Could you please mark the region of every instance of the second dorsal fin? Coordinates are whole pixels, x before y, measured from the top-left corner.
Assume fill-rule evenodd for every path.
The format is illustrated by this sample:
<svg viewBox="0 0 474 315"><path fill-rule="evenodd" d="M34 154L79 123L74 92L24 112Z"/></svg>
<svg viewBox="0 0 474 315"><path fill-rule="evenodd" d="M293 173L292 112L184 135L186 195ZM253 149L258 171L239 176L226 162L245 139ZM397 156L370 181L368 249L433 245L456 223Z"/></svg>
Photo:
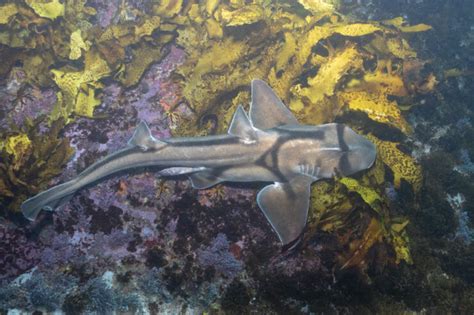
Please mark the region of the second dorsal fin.
<svg viewBox="0 0 474 315"><path fill-rule="evenodd" d="M145 151L149 149L154 149L159 148L165 145L166 143L157 139L153 137L149 128L145 121L141 121L135 130L133 135L128 142L128 146L137 146L141 148L141 149Z"/></svg>
<svg viewBox="0 0 474 315"><path fill-rule="evenodd" d="M232 120L228 130L228 134L238 137L243 140L247 142L252 142L257 140L256 131L246 114L243 108L239 105L235 112Z"/></svg>
<svg viewBox="0 0 474 315"><path fill-rule="evenodd" d="M284 125L298 125L298 121L291 112L269 86L263 80L253 79L251 86L251 95L250 118L252 123L256 128L264 130Z"/></svg>

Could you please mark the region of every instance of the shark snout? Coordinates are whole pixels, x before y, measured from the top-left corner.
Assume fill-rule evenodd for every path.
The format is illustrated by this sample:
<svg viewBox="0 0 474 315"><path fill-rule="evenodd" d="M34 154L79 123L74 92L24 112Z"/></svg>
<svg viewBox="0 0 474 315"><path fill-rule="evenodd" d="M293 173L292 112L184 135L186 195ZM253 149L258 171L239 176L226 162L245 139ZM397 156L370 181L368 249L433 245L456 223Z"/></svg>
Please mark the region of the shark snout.
<svg viewBox="0 0 474 315"><path fill-rule="evenodd" d="M375 144L363 136L358 135L359 139L358 143L353 145L353 154L357 156L360 161L360 171L371 167L376 159L376 148Z"/></svg>
<svg viewBox="0 0 474 315"><path fill-rule="evenodd" d="M373 143L365 137L356 133L347 126L344 131L344 136L345 144L347 147L347 164L344 171L343 170L344 175L348 175L370 168L373 164L376 158L376 147L374 143Z"/></svg>

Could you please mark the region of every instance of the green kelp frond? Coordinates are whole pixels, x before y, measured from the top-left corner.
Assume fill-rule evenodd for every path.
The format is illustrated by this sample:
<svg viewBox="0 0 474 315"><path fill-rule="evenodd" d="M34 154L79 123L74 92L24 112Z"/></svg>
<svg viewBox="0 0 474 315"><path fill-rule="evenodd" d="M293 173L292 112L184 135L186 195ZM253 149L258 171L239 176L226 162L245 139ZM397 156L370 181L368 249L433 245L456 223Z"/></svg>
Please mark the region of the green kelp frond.
<svg viewBox="0 0 474 315"><path fill-rule="evenodd" d="M153 63L161 59L163 55L163 51L157 48L156 46L145 43L140 44L133 53L133 61L125 66L124 75L120 79L123 85L128 86L132 86L138 83L139 80L146 69Z"/></svg>
<svg viewBox="0 0 474 315"><path fill-rule="evenodd" d="M402 19L379 22L354 23L337 13L338 1L300 1L290 4L283 2L255 1L248 2L238 1L163 1L153 4L149 12L140 12L125 3L119 10L119 22L102 29L92 23L97 11L87 5L87 1L28 0L25 4L7 4L2 7L4 23L17 16L7 32L0 35L0 42L11 47L38 49L37 56L50 55L61 60L67 59L74 61L50 73L60 90L58 99L62 99L51 116L53 120L61 116L70 122L73 114L91 117L95 106L100 102L96 93L103 79L113 78L128 86L134 86L150 64L162 58L163 46L175 40L187 51L188 59L178 71L182 76L184 89L183 95L189 104L197 113L196 122L210 110L230 109L230 103L220 104L222 95L239 93L254 78L265 79L304 121L315 123L330 121L347 110L362 111L374 120L400 128L404 132L410 131L395 102L386 100L389 91L372 90L368 95L358 91L375 85L371 71L363 68L363 62L373 59L386 60L417 56L402 36L403 32L426 31L429 27L424 25L410 26ZM101 74L90 72L87 79L84 74L90 66L82 59L87 59L90 50L108 64L109 70ZM29 70L32 82L45 82L45 70L40 71ZM361 82L357 91L347 88L342 83L352 76ZM403 76L401 72L389 72L384 81ZM332 40L338 36L344 37L344 41ZM31 52L29 60L38 61ZM30 32L39 27L45 31ZM46 64L51 65L49 57Z"/></svg>
<svg viewBox="0 0 474 315"><path fill-rule="evenodd" d="M224 8L219 12L220 16L220 20L222 21L223 25L227 27L236 26L246 25L256 23L264 18L264 8L258 5L248 5L250 6L245 6L234 10L230 10L226 8Z"/></svg>
<svg viewBox="0 0 474 315"><path fill-rule="evenodd" d="M334 10L317 10L313 8L323 8L319 2L308 1L301 3L309 13L303 21L300 17L300 11L291 6L278 5L279 3L246 5L236 3L230 6L213 4L211 9L204 5L191 4L187 17L191 27L184 27L179 32L178 42L185 48L189 55L185 65L178 70L184 79L184 95L199 117L213 108L230 108L230 104L219 104L222 93L232 93L242 89L241 80L234 80L233 76L238 75L245 78L260 78L266 80L283 100L306 122L317 123L329 121L349 110L361 111L368 114L369 118L398 127L407 134L411 130L397 108L397 103L382 99L390 95L390 91L375 91L369 95L353 95L343 94L353 91L342 84L350 77L359 78L361 89L367 84L377 84L370 75L379 69L369 71L363 68L364 61L375 59L383 60L400 58L399 52L389 43L383 54L376 51L369 53L372 43L370 38L379 38L381 33L386 42L406 42L392 25L376 22L352 23L339 16L333 18ZM402 73L391 72L384 78L376 77L376 80L402 79ZM331 39L338 36L346 37L342 45L340 41ZM408 52L413 51L407 44L403 49ZM208 19L209 10L214 12L213 17ZM383 105L376 106L378 100L384 100ZM223 31L227 32L230 36L222 38ZM360 43L361 36L370 39ZM255 24L255 32L248 25ZM374 101L364 103L368 98ZM423 27L413 29L423 31ZM212 84L203 83L209 80ZM332 4L326 3L330 9Z"/></svg>
<svg viewBox="0 0 474 315"><path fill-rule="evenodd" d="M378 259L377 263L382 265L387 263L398 264L402 261L411 265L412 260L408 243L409 241L406 231L406 227L409 222L407 219L396 218L389 222L384 222L372 217L366 225L360 226L348 233L339 234L340 239L345 243L348 242L349 246L349 250L340 254L339 259L341 265L341 269L352 268L357 268L363 271L367 268L370 261L367 260L369 251L373 250L377 246L388 246L388 251L380 251L384 254L375 259ZM361 233L359 238L358 233Z"/></svg>
<svg viewBox="0 0 474 315"><path fill-rule="evenodd" d="M340 228L344 227L345 223L353 209L353 206L351 202L344 193L340 184L323 181L318 181L312 185L311 189L310 212L309 211L308 226L310 227L310 231L316 231L320 230L329 232L333 232Z"/></svg>
<svg viewBox="0 0 474 315"><path fill-rule="evenodd" d="M155 4L153 9L156 14L161 16L168 17L172 17L176 15L181 11L183 4L183 0L162 0L164 1L159 1L159 4Z"/></svg>
<svg viewBox="0 0 474 315"><path fill-rule="evenodd" d="M0 148L5 150L9 154L13 157L13 166L16 170L20 167L31 147L31 141L26 134L19 134L17 135L9 136L4 143L0 143Z"/></svg>

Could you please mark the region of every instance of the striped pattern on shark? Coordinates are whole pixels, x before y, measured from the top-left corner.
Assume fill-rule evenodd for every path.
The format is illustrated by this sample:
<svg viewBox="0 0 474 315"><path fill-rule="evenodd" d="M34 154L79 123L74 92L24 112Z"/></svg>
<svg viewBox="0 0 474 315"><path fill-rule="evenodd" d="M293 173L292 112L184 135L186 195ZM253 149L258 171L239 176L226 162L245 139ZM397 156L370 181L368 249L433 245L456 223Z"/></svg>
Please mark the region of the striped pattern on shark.
<svg viewBox="0 0 474 315"><path fill-rule="evenodd" d="M332 177L338 174L345 176L370 168L376 158L376 149L374 144L345 125L334 123L312 126L299 124L291 112L265 82L260 80L253 80L251 87L251 100L249 116L240 105L234 115L227 134L214 136L159 139L154 138L145 122L140 123L125 148L107 156L89 167L72 180L48 189L25 201L21 207L24 217L34 221L41 209L52 211L60 205L66 203L78 190L95 184L117 173L145 167L160 167L159 176L187 175L195 189L205 189L222 182L272 182L257 194L257 203L278 236L282 244L286 245L297 240L302 233L306 224L309 206L310 186L315 181Z"/></svg>

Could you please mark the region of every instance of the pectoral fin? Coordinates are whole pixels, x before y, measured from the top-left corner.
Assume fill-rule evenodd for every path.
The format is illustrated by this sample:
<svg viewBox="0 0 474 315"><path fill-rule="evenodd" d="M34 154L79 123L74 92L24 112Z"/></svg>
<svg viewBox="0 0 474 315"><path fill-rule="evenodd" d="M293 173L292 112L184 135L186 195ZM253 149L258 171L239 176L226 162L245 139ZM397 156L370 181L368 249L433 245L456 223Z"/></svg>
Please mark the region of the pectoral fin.
<svg viewBox="0 0 474 315"><path fill-rule="evenodd" d="M310 188L313 179L307 176L302 175L297 177L290 182L286 183L277 183L267 186L260 191L257 197L257 203L263 212L277 234L281 242L285 245L297 239L301 234L306 224L309 206Z"/></svg>

